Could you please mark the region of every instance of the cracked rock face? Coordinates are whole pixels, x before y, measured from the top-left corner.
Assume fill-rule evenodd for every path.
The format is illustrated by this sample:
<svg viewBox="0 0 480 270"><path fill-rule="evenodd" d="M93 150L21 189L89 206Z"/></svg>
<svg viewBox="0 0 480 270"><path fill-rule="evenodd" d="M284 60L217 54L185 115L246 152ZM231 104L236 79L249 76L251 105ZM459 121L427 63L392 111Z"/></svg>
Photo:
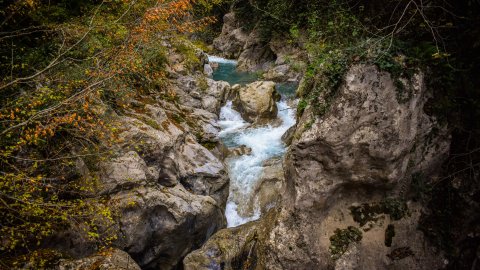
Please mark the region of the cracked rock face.
<svg viewBox="0 0 480 270"><path fill-rule="evenodd" d="M126 252L115 257L129 256L143 269L174 269L190 251L199 247L215 232L225 227L226 223L224 213L229 187L229 180L223 162L203 145L213 145L221 149L218 139L217 113L230 89L228 83L215 81L202 77L205 83L193 75L182 75L174 73L176 79L172 81L172 88L178 101L169 101L162 97L148 97L143 100L132 100L132 108L120 115L113 115L112 120L120 126L119 140L114 143L115 157L97 164L98 169L87 169L82 159L77 162L79 169L84 177L99 179L93 196L103 196L102 202L112 210L113 226L108 228L118 233L118 238L113 242L114 246ZM94 241L85 238L79 233L82 229L80 224L78 228L70 228L54 237L50 245L67 253L75 258L84 258L63 265L61 269L80 269L70 268L73 264L90 265L105 262L110 265L110 258L98 258L92 255L96 248ZM123 269L123 260L118 265L114 263L105 269ZM99 231L108 229L99 224Z"/></svg>
<svg viewBox="0 0 480 270"><path fill-rule="evenodd" d="M414 172L433 170L438 167L449 151L449 139L445 128L439 125L436 120L425 113L423 109L428 97L422 72L415 74L410 81L401 82L406 86L404 90L397 89L393 80L388 73L380 72L373 66L354 66L346 73L344 85L338 90L338 97L332 103L326 115L316 119L311 128L304 130L297 130L289 156L290 165L287 174L296 184L295 206L299 208L308 208L325 202L335 189L343 185L369 185L381 188L393 188L400 184ZM300 119L299 128L312 116L307 113ZM405 94L410 98L403 102L399 96Z"/></svg>
<svg viewBox="0 0 480 270"><path fill-rule="evenodd" d="M231 59L237 59L244 47L248 37L248 33L245 32L241 26L240 22L235 18L235 13L229 13L224 16L223 20L224 24L222 30L221 35L213 41L213 47L222 53L224 57Z"/></svg>
<svg viewBox="0 0 480 270"><path fill-rule="evenodd" d="M428 95L422 73L417 73L410 80L400 79L405 87L401 90L396 88L394 81L388 73L378 71L377 67L357 65L350 68L345 77L345 82L338 90L337 98L333 100L326 114L316 119L308 110L300 120L286 159L286 176L289 198L280 214L278 224L271 232L267 244L277 256L268 263L270 269L280 269L274 265L283 264L285 269L304 269L334 267L335 263L329 250L332 244L330 239L337 229L345 229L349 224L363 232L363 239L355 246L359 250L349 249L337 262L337 269L429 269L442 265L442 256L436 253L434 248L417 243L424 243L423 233L416 229L421 209L414 202L407 202L411 213L398 220L392 220L385 214L367 228L353 221L350 209L352 205L382 201L387 197L404 198L408 193L412 174L417 173L432 175L447 156L449 148L449 136L446 129L423 111ZM415 259L392 260L387 255L396 249L407 247L415 254ZM384 242L388 223L396 227L397 234L388 248ZM303 128L312 117L316 120L308 130Z"/></svg>
<svg viewBox="0 0 480 270"><path fill-rule="evenodd" d="M109 190L110 197L107 203L119 215L116 222L121 235L114 245L126 251L145 269L171 269L179 263L180 259L207 240L210 235L225 226L224 209L228 194L228 179L223 163L201 144L187 131L187 127L174 122L169 116L173 112L166 111L161 115L166 115L157 125L147 124L143 120L128 118L122 135L126 143L123 147L129 150L126 154L105 164L101 180L104 190Z"/></svg>

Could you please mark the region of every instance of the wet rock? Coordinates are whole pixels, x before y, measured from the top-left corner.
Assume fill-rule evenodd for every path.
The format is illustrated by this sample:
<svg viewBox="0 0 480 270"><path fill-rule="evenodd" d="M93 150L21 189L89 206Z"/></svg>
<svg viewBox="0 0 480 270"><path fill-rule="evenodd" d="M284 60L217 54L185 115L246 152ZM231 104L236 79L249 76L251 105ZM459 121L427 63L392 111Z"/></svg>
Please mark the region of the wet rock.
<svg viewBox="0 0 480 270"><path fill-rule="evenodd" d="M254 260L254 250L257 239L257 222L251 222L235 228L224 229L218 232L201 248L191 253L185 258L183 262L185 270L219 270L223 269L227 270L240 269L254 269L252 268L243 268L247 265L246 261L250 260Z"/></svg>
<svg viewBox="0 0 480 270"><path fill-rule="evenodd" d="M282 140L286 145L290 145L292 143L293 139L293 137L297 128L297 126L295 125L291 127L282 135Z"/></svg>
<svg viewBox="0 0 480 270"><path fill-rule="evenodd" d="M228 156L233 157L235 156L250 155L252 151L252 149L244 145L242 145L238 147L230 148L228 150Z"/></svg>
<svg viewBox="0 0 480 270"><path fill-rule="evenodd" d="M205 75L210 77L210 75L211 77L213 73L213 69L210 64L205 64L204 67L204 73Z"/></svg>
<svg viewBox="0 0 480 270"><path fill-rule="evenodd" d="M281 204L282 198L284 191L285 186L284 185L284 174L282 160L277 158L276 158L265 161L263 165L263 170L261 175L255 185L254 184L252 195L246 206L249 212L253 213L255 208L259 208L262 214L264 214L269 210Z"/></svg>
<svg viewBox="0 0 480 270"><path fill-rule="evenodd" d="M280 99L280 95L275 91L275 83L270 81L257 81L239 89L237 98L233 102L235 107L246 121L258 124L263 124L270 120L276 119L278 110L275 102Z"/></svg>
<svg viewBox="0 0 480 270"><path fill-rule="evenodd" d="M141 269L130 256L126 252L116 249L110 249L85 258L76 260L62 260L57 267L56 270L83 270L90 269L113 270L124 269L135 270L139 270Z"/></svg>

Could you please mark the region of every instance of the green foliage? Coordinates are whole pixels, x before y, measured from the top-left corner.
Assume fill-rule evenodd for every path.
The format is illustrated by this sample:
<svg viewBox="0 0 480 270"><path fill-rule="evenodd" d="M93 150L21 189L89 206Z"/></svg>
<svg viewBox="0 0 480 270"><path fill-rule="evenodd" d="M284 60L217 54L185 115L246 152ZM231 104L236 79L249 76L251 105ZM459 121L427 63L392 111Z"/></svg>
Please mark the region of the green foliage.
<svg viewBox="0 0 480 270"><path fill-rule="evenodd" d="M178 37L174 40L173 45L177 52L181 54L185 59L185 63L187 67L192 69L200 64L200 60L196 53L196 48L190 44L190 43L183 39L179 37Z"/></svg>
<svg viewBox="0 0 480 270"><path fill-rule="evenodd" d="M385 213L391 216L389 217L394 220L399 220L403 218L404 216L408 214L408 207L405 201L400 200L395 198L388 198L381 202L381 203L384 213Z"/></svg>
<svg viewBox="0 0 480 270"><path fill-rule="evenodd" d="M302 98L298 103L297 108L297 115L300 116L302 115L308 105L308 104L307 100L306 100Z"/></svg>
<svg viewBox="0 0 480 270"><path fill-rule="evenodd" d="M209 86L208 85L207 79L203 76L199 76L201 77L197 77L196 82L199 89L204 93L207 91Z"/></svg>
<svg viewBox="0 0 480 270"><path fill-rule="evenodd" d="M218 36L221 31L223 24L223 15L228 12L233 0L198 0L194 2L194 6L193 15L197 18L201 18L209 16L213 16L215 18L215 22L207 28L203 29L197 33L195 38L200 40L208 44L211 44L214 38Z"/></svg>
<svg viewBox="0 0 480 270"><path fill-rule="evenodd" d="M331 244L329 248L331 254L333 259L337 259L343 254L347 251L348 247L351 243L358 242L362 241L362 233L357 227L350 226L345 229L341 229L337 228L334 232L334 235L330 236L330 242Z"/></svg>
<svg viewBox="0 0 480 270"><path fill-rule="evenodd" d="M157 97L178 101L178 96L168 88L166 72L168 50L176 49L186 59L185 64L192 68L199 63L194 47L185 45L180 35L185 32L190 32L205 24L202 20L191 21L189 7L172 0L161 6L170 9L158 11L171 17L151 16L152 9L158 9L158 1L80 1L66 0L44 1L0 1L0 16L2 20L0 27L0 227L1 257L0 268L13 269L21 268L30 256L42 253L39 249L50 236L65 230L73 230L86 240L91 247L99 249L111 245L117 236L113 226L116 213L110 211L105 198L97 196L98 180L93 173L100 163L113 156L112 144L119 143L119 127L115 121L113 110L118 114L128 114L133 98L140 99L149 95L153 101ZM42 270L49 260L39 255L39 260L31 267ZM160 128L153 120L145 118L144 122L154 128ZM174 49L165 46L175 38ZM178 115L178 122L185 121Z"/></svg>

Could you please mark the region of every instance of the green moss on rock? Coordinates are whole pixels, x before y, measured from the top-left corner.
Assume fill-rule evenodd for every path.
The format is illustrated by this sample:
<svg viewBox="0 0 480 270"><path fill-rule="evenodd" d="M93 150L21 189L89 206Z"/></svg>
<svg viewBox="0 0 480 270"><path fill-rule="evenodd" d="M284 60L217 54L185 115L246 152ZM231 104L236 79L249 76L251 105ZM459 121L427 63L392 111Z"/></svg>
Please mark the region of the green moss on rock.
<svg viewBox="0 0 480 270"><path fill-rule="evenodd" d="M206 149L211 150L215 149L218 143L216 142L202 142L201 145L206 148Z"/></svg>
<svg viewBox="0 0 480 270"><path fill-rule="evenodd" d="M345 253L350 243L357 242L361 241L363 236L361 231L357 227L350 226L345 229L341 229L337 228L334 232L334 235L331 236L330 239L331 244L329 249L331 254L334 259L338 259L341 255Z"/></svg>
<svg viewBox="0 0 480 270"><path fill-rule="evenodd" d="M403 218L408 212L408 208L405 202L398 199L392 198L388 198L383 201L376 203L370 203L372 204L365 203L359 206L354 206L350 207L351 214L354 220L362 226L366 224L371 221L377 221L380 217L380 215L385 214L389 215L392 220L399 220Z"/></svg>
<svg viewBox="0 0 480 270"><path fill-rule="evenodd" d="M402 247L395 249L389 254L386 255L392 260L400 260L410 256L414 256L414 252L412 251L410 247Z"/></svg>

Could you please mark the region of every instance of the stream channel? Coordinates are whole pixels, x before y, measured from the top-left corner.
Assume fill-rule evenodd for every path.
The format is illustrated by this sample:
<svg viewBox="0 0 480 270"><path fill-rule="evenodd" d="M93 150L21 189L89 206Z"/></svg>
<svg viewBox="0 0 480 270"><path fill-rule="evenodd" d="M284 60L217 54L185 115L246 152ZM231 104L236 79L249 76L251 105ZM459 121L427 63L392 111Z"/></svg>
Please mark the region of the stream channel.
<svg viewBox="0 0 480 270"><path fill-rule="evenodd" d="M276 125L254 126L243 120L240 114L232 108L232 101L227 101L225 106L221 108L219 123L221 127L220 137L224 144L230 148L244 145L252 149L252 154L227 158L226 164L230 178L230 191L225 213L228 227L235 227L260 218L259 202L253 202L253 209L248 209L247 205L255 195L253 190L262 173L264 161L274 158L281 158L285 154L287 146L283 143L281 137L289 128L295 124L295 112L293 108L295 94L297 83L277 83L276 89L281 95L281 100L277 102L278 112L277 116L281 121ZM236 61L210 56L209 61L218 63L218 68L214 69L213 80L229 82L232 86L236 84L244 85L261 79L256 73L236 72Z"/></svg>

